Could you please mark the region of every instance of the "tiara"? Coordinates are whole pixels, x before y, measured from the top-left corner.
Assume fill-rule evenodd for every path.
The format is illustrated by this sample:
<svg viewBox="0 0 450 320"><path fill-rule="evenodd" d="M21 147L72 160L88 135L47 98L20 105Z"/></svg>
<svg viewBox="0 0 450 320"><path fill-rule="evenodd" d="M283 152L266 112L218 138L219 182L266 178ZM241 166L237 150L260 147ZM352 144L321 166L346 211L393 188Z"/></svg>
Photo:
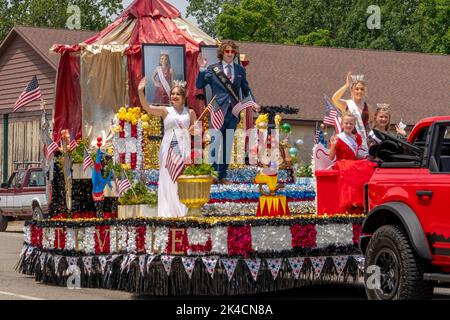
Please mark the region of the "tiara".
<svg viewBox="0 0 450 320"><path fill-rule="evenodd" d="M187 84L187 82L182 80L174 80L173 83L174 88L175 86L179 86L185 88Z"/></svg>
<svg viewBox="0 0 450 320"><path fill-rule="evenodd" d="M167 55L169 54L169 51L166 50L162 50L161 52L160 50L160 55L164 55L162 54Z"/></svg>
<svg viewBox="0 0 450 320"><path fill-rule="evenodd" d="M390 109L390 105L388 104L382 103L378 103L377 105L377 109L385 109L389 110Z"/></svg>
<svg viewBox="0 0 450 320"><path fill-rule="evenodd" d="M354 83L356 83L360 81L364 81L364 75L362 74L360 75L353 75L351 76L353 84Z"/></svg>

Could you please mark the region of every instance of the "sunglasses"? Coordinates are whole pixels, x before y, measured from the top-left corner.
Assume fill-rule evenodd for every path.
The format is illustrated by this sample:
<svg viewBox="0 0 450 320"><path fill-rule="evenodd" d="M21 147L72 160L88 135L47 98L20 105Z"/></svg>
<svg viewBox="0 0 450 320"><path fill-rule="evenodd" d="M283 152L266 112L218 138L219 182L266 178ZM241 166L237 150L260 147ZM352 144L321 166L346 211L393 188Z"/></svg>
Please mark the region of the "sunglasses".
<svg viewBox="0 0 450 320"><path fill-rule="evenodd" d="M236 54L236 51L234 50L225 50L223 51L227 54Z"/></svg>

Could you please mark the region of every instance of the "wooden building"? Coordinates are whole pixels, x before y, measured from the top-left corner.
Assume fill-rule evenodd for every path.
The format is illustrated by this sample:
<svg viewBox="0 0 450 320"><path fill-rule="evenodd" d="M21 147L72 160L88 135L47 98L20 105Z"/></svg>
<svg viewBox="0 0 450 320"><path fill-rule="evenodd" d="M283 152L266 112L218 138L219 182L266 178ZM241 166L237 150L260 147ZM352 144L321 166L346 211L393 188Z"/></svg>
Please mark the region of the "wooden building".
<svg viewBox="0 0 450 320"><path fill-rule="evenodd" d="M91 36L96 32L80 31L73 31L62 29L39 28L15 26L0 45L0 168L1 172L0 179L5 181L13 169L13 161L40 161L42 149L39 137L40 120L42 113L40 109L40 101L34 101L13 113L12 108L15 102L35 74L39 83L42 96L46 103L47 112L50 120L54 103L54 89L59 60L59 55L49 52L50 47L56 43L69 44L82 42Z"/></svg>

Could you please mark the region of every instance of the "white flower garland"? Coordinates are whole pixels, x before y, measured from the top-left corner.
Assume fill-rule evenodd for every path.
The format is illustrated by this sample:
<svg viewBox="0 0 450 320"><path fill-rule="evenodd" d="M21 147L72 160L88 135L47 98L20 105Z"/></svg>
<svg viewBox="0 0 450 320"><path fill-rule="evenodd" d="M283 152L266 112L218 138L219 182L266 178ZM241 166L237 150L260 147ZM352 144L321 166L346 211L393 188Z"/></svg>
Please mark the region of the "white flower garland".
<svg viewBox="0 0 450 320"><path fill-rule="evenodd" d="M95 227L87 227L86 229L85 227L84 242L83 240L84 246L84 252L88 254L95 253Z"/></svg>
<svg viewBox="0 0 450 320"><path fill-rule="evenodd" d="M24 241L26 244L30 244L31 242L31 227L29 226L25 226L23 227L24 237Z"/></svg>
<svg viewBox="0 0 450 320"><path fill-rule="evenodd" d="M259 252L270 251L275 251L292 250L292 235L289 226L257 226L257 227L251 227L252 246L254 250Z"/></svg>
<svg viewBox="0 0 450 320"><path fill-rule="evenodd" d="M55 235L55 229L53 228L43 228L43 235L42 244L44 249L54 249Z"/></svg>
<svg viewBox="0 0 450 320"><path fill-rule="evenodd" d="M136 245L136 228L134 227L129 227L128 230L127 250L127 253L131 253L135 254L137 252Z"/></svg>
<svg viewBox="0 0 450 320"><path fill-rule="evenodd" d="M116 253L117 251L117 231L115 226L110 226L110 254Z"/></svg>
<svg viewBox="0 0 450 320"><path fill-rule="evenodd" d="M75 233L74 229L70 228L67 228L66 231L66 236L65 249L71 251L71 250L75 250Z"/></svg>

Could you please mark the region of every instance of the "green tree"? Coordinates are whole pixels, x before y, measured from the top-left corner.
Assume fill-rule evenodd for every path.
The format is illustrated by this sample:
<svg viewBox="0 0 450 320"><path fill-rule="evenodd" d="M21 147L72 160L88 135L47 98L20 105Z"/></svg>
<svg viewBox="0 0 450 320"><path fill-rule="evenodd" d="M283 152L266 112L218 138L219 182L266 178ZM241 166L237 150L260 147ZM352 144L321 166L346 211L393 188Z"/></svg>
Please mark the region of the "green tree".
<svg viewBox="0 0 450 320"><path fill-rule="evenodd" d="M66 27L66 22L73 12L68 12L68 6L73 5L80 7L80 13L81 29L92 30L99 30L107 26L111 21L111 17L115 14L120 13L123 8L121 0L9 0L0 0L0 11L2 18L0 25L0 39L3 40L9 30L15 25L24 25L40 27L47 27L62 28Z"/></svg>
<svg viewBox="0 0 450 320"><path fill-rule="evenodd" d="M238 5L224 4L223 11L219 16L217 20L217 29L218 35L222 38L226 38L235 40L254 41L278 42L277 24L280 18L280 13L277 4L275 0L244 0Z"/></svg>
<svg viewBox="0 0 450 320"><path fill-rule="evenodd" d="M419 18L415 29L423 35L424 42L422 48L424 52L444 53L449 54L450 52L450 0L430 0L426 1L422 1L419 6L418 14Z"/></svg>
<svg viewBox="0 0 450 320"><path fill-rule="evenodd" d="M187 7L187 16L192 16L196 18L197 22L202 30L208 34L213 37L217 37L216 23L217 17L222 11L223 5L227 4L238 5L240 1L238 0L188 0L189 4Z"/></svg>
<svg viewBox="0 0 450 320"><path fill-rule="evenodd" d="M330 36L330 30L321 29L320 30L311 32L307 35L303 35L296 38L294 41L295 44L305 45L320 46L331 46L332 40Z"/></svg>

